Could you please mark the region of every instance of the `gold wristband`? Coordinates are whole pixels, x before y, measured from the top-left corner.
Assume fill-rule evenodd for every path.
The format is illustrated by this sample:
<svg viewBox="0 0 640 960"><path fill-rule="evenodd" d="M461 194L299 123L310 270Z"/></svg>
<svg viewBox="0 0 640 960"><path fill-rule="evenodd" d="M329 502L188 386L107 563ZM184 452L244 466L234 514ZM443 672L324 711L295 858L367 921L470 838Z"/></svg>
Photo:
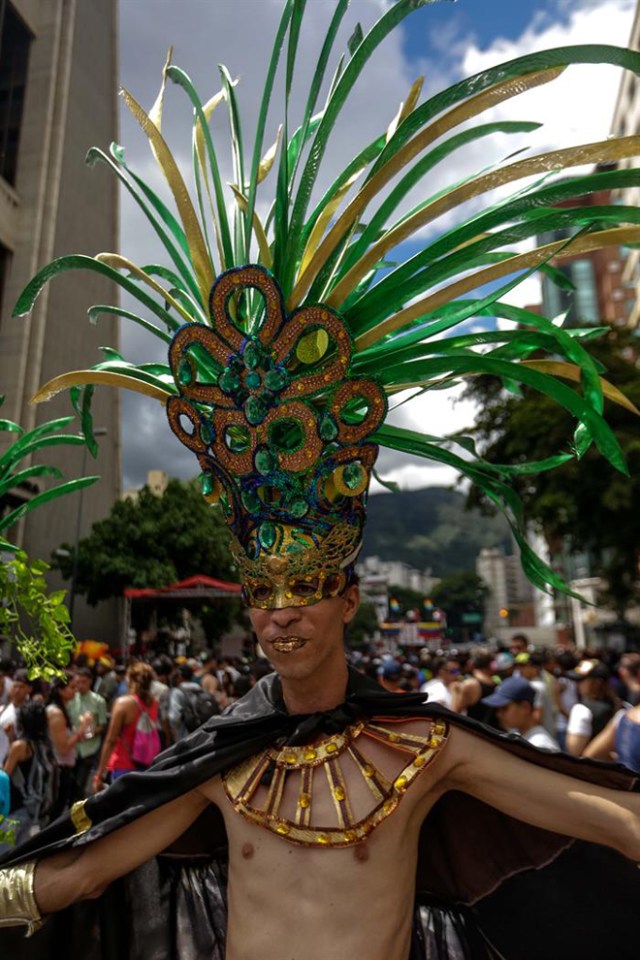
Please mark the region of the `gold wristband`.
<svg viewBox="0 0 640 960"><path fill-rule="evenodd" d="M34 878L36 861L30 861L14 867L0 869L0 927L6 926L27 925L27 936L31 936L43 923L34 895Z"/></svg>

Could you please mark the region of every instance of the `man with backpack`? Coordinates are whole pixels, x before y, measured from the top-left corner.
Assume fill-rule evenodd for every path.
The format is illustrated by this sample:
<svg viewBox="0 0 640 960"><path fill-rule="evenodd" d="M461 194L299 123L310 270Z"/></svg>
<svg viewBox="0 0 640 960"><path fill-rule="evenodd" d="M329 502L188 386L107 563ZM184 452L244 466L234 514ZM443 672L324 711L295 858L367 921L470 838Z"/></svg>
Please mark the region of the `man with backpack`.
<svg viewBox="0 0 640 960"><path fill-rule="evenodd" d="M176 686L171 690L169 705L169 722L174 742L178 741L196 729L207 720L220 712L215 697L193 679L194 672L191 666L185 663L178 667L175 680Z"/></svg>

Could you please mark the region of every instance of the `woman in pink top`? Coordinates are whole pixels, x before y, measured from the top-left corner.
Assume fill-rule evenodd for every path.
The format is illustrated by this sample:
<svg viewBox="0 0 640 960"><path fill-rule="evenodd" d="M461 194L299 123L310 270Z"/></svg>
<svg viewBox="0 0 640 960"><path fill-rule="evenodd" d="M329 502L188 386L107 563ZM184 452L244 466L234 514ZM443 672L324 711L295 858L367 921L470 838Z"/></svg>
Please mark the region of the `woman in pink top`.
<svg viewBox="0 0 640 960"><path fill-rule="evenodd" d="M105 774L108 770L112 782L126 773L141 769L140 765L133 757L136 728L142 711L147 713L154 726L158 724L158 702L151 694L150 689L154 676L152 668L147 663L137 662L130 665L127 672L128 693L118 698L114 704L93 785L96 792L105 787Z"/></svg>

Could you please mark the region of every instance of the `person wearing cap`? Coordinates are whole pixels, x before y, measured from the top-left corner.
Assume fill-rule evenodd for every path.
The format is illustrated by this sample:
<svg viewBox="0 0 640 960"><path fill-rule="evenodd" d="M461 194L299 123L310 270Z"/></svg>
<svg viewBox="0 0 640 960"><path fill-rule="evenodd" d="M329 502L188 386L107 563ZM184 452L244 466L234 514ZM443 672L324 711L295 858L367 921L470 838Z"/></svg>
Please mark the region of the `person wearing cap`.
<svg viewBox="0 0 640 960"><path fill-rule="evenodd" d="M545 659L544 655L536 650L531 652L523 652L516 655L515 660L517 673L529 682L534 689L536 695L535 700L535 713L536 723L541 723L551 737L555 737L555 718L552 700L543 676L543 666Z"/></svg>
<svg viewBox="0 0 640 960"><path fill-rule="evenodd" d="M587 744L605 728L615 713L615 705L612 691L609 686L610 672L604 663L596 659L586 659L579 662L575 670L567 673L567 677L576 682L580 699L572 708L568 718L566 745L567 752L576 756L582 756Z"/></svg>
<svg viewBox="0 0 640 960"><path fill-rule="evenodd" d="M386 659L380 668L379 677L380 685L389 692L394 693L403 693L405 692L402 686L403 676L402 666L396 659Z"/></svg>
<svg viewBox="0 0 640 960"><path fill-rule="evenodd" d="M516 732L535 747L557 753L560 749L558 743L536 719L535 708L536 690L523 676L514 676L505 680L490 696L483 698L482 704L495 709L500 726L507 732Z"/></svg>

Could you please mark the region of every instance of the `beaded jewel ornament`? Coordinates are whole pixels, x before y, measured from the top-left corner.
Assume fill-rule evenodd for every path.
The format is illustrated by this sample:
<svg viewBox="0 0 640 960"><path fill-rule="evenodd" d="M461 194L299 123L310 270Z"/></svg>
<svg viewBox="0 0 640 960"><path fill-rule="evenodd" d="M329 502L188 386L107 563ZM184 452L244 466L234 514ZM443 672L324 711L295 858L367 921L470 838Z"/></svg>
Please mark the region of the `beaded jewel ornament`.
<svg viewBox="0 0 640 960"><path fill-rule="evenodd" d="M284 0L258 110L250 155L236 85L221 65L221 90L203 102L185 72L167 60L158 97L148 113L126 90L121 95L146 136L169 191L169 202L127 166L122 146L89 150L88 163L107 163L142 211L166 253L165 262L141 266L119 253L63 256L40 271L22 293L14 314L26 315L49 280L70 269L88 269L109 278L137 302L136 309L99 303L88 310L91 321L108 312L144 328L169 348L169 363L133 364L111 347L95 367L58 376L41 388L36 401L71 387L90 436L90 391L99 384L136 390L165 404L172 430L198 458L205 497L225 512L249 603L265 607L315 602L342 589L361 542L367 490L379 446L454 468L506 515L519 547L525 573L538 588L570 589L529 546L524 513L512 480L583 457L592 444L618 471L627 472L620 445L603 416L605 398L638 412L625 396L605 380L584 344L608 327L566 330L560 321L507 302L513 288L539 270L567 289L561 259L640 242L640 210L626 203L585 205L581 197L640 186L640 169L629 164L640 152L640 136L625 136L527 154L539 123L504 118L504 103L557 79L572 66L605 62L640 74L640 52L604 45L581 45L537 52L494 66L421 100L423 77L413 83L399 109L341 170L336 167L336 126L372 55L409 14L432 0L394 0L368 30L352 21L348 0L322 5L328 25L311 63L312 80L303 98L297 48L306 25L304 0ZM573 440L544 461L496 464L480 457L470 437L434 435L388 423L389 400L404 403L487 373L512 392L522 386L551 398L574 419ZM182 171L161 130L167 81L186 95L193 118L192 172ZM227 108L233 183L225 184L211 122L215 110ZM482 156L482 170L460 177L459 156ZM490 146L514 138L513 153L491 157ZM330 77L333 50L342 40L347 44ZM293 124L292 92L295 79L301 109ZM272 196L262 187L274 170ZM558 98L557 109L573 109ZM581 95L580 83L567 98Z"/></svg>

